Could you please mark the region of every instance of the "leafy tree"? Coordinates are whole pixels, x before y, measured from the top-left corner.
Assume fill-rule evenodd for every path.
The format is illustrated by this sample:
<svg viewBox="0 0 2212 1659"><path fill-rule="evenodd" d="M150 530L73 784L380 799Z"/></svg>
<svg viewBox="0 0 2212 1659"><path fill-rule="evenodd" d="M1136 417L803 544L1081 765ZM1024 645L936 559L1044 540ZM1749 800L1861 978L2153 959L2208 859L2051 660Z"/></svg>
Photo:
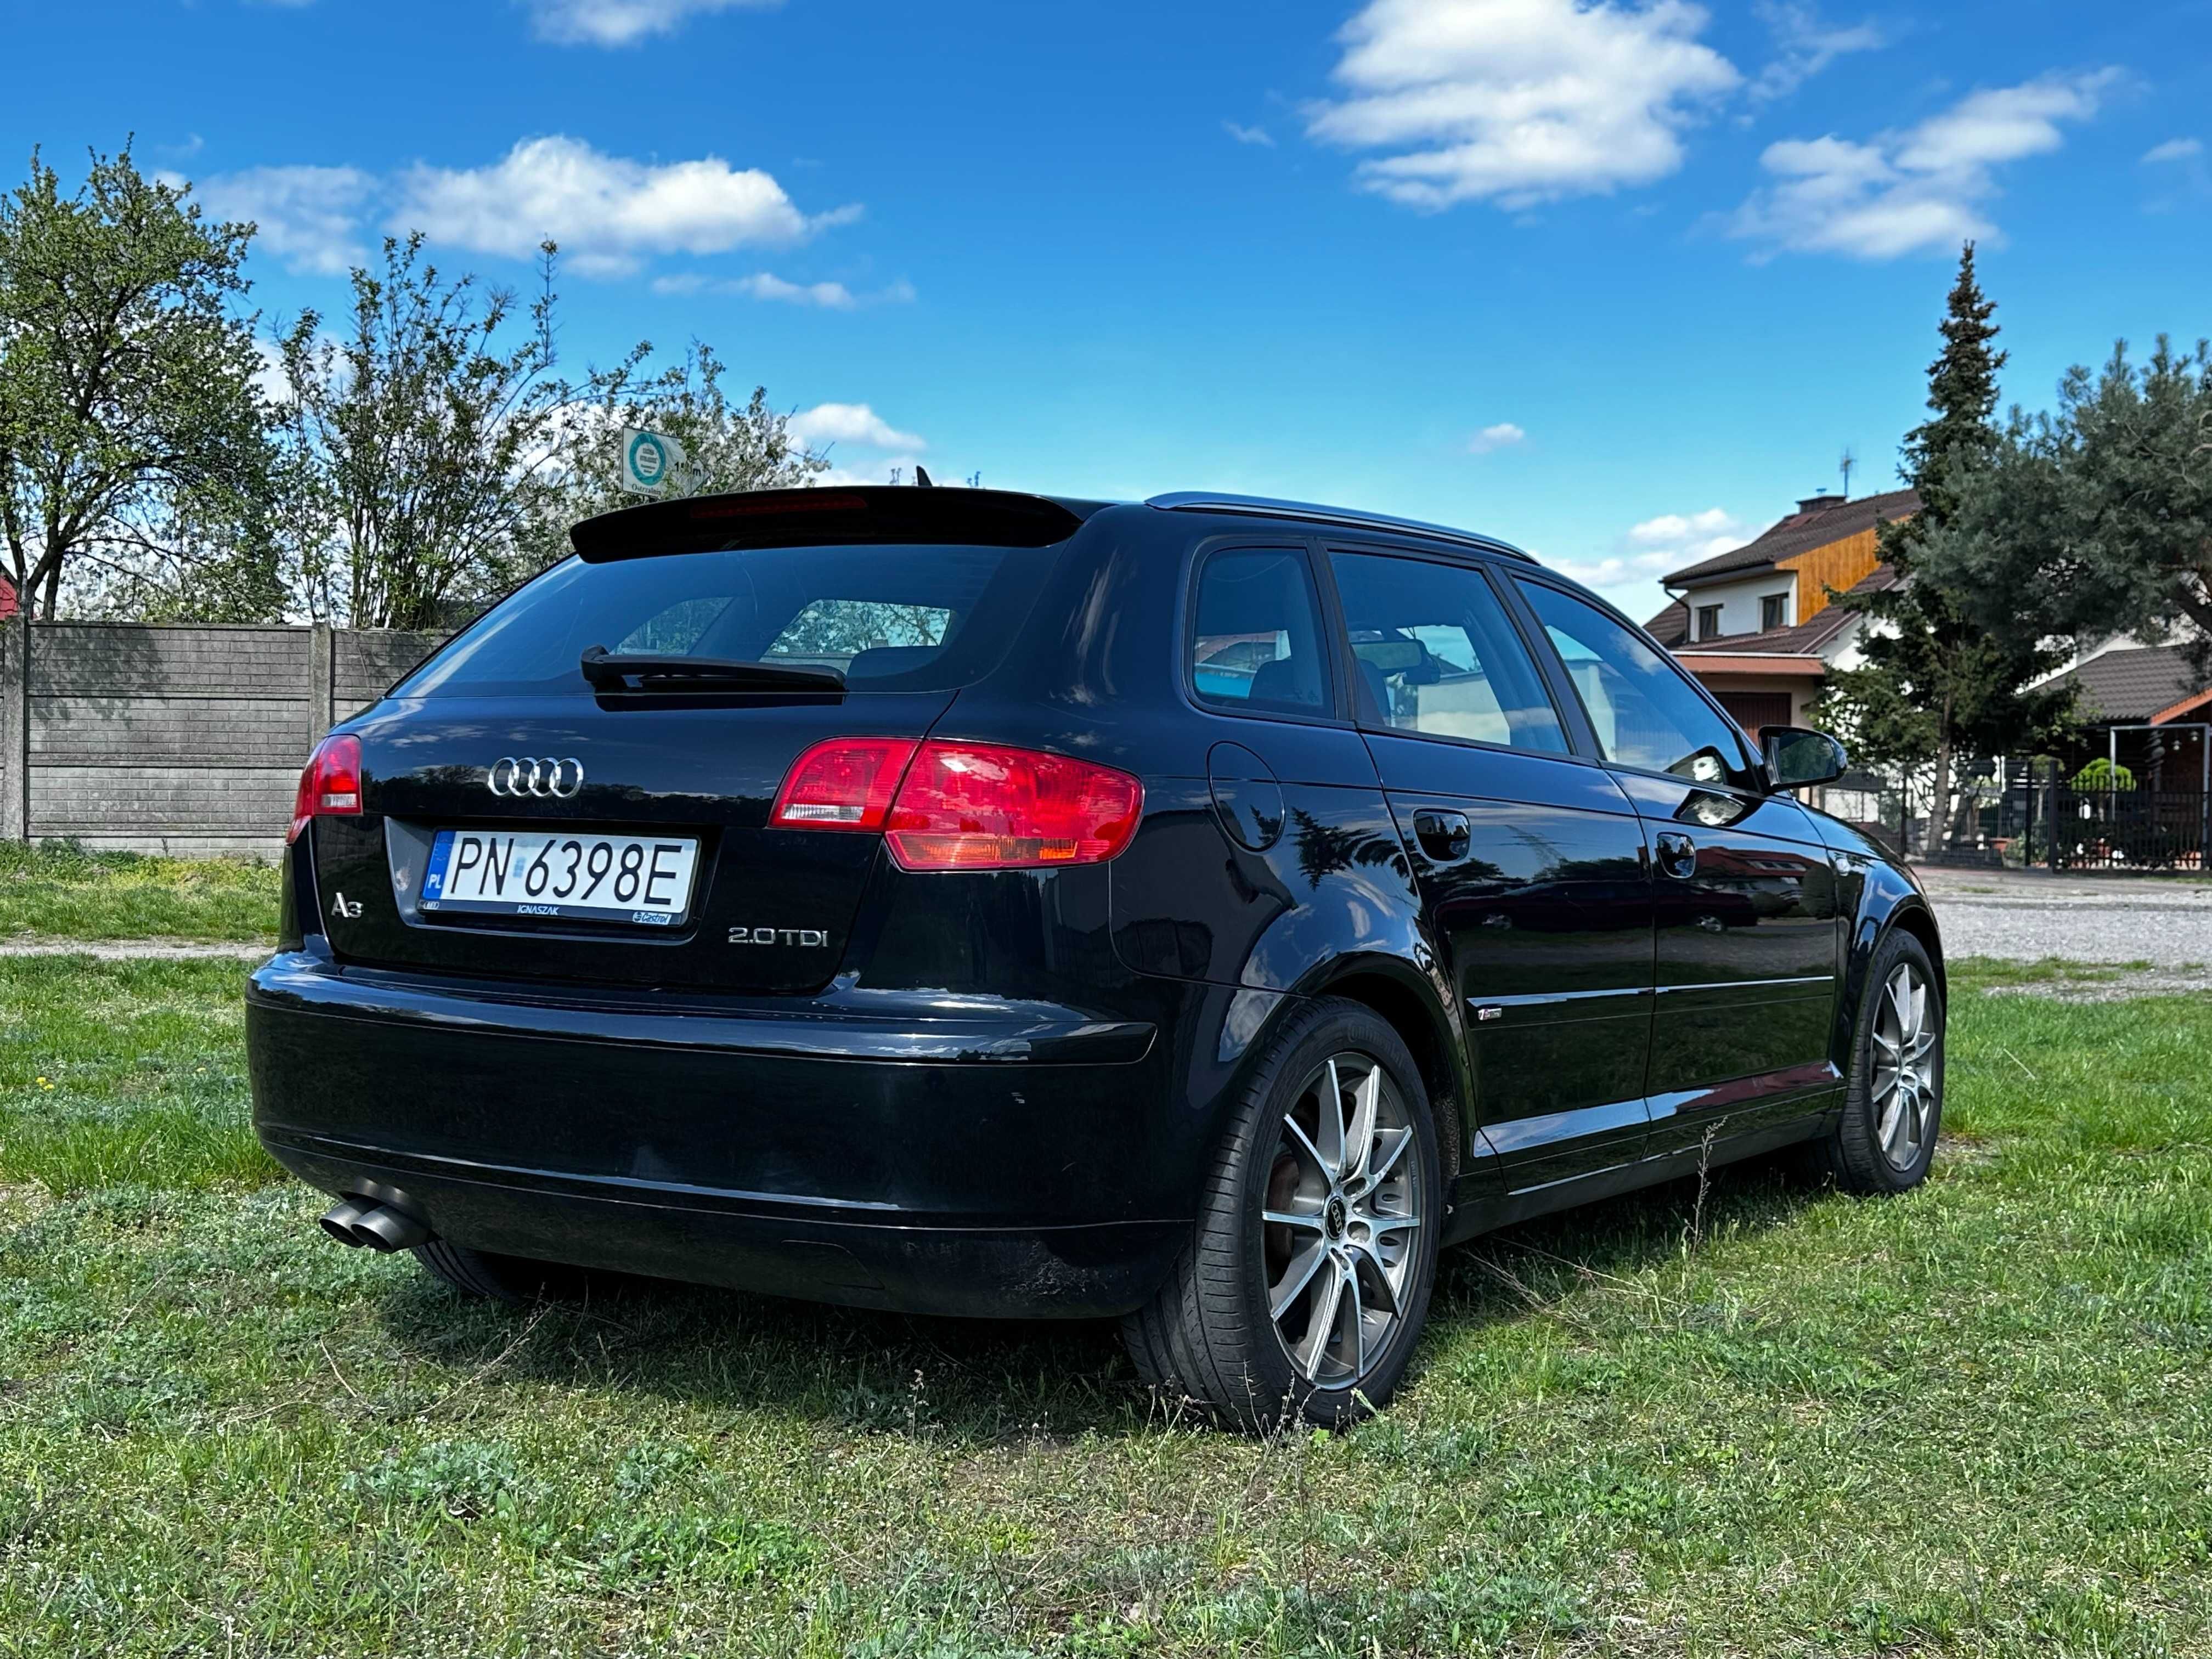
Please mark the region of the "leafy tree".
<svg viewBox="0 0 2212 1659"><path fill-rule="evenodd" d="M1954 531L1931 568L1967 599L1973 617L1993 633L2014 641L2047 636L2192 635L2201 652L2212 648L2212 351L2204 342L2184 355L2160 337L2148 359L2136 366L2121 341L2099 374L2077 365L2062 380L2055 413L2014 414L1991 463L1964 490Z"/></svg>
<svg viewBox="0 0 2212 1659"><path fill-rule="evenodd" d="M1995 306L1978 286L1972 243L1967 243L1940 328L1944 347L1929 370L1929 419L1905 435L1901 471L1921 498L1920 511L1880 528L1881 555L1905 580L1883 591L1834 597L1834 602L1865 617L1860 647L1864 665L1829 675L1821 700L1822 716L1847 732L1856 752L1870 762L1929 772L1940 845L1954 833L1950 802L1959 763L1966 755L2049 746L2071 723L2072 689L2035 691L2026 689L2063 661L2063 653L1994 634L1969 616L1960 595L1936 574L1965 495L1991 463L2001 438L1991 422L2005 353L1993 349Z"/></svg>
<svg viewBox="0 0 2212 1659"><path fill-rule="evenodd" d="M65 588L94 598L149 580L179 599L221 589L220 608L269 615L275 590L258 574L270 565L258 505L268 497L267 409L253 382L261 365L250 319L235 309L249 287L240 270L253 227L208 222L180 187L139 173L128 147L113 157L94 155L86 180L71 194L35 151L26 182L0 199L0 525L12 578L26 605L56 616Z"/></svg>
<svg viewBox="0 0 2212 1659"><path fill-rule="evenodd" d="M694 340L679 360L653 372L650 343L641 343L613 368L590 373L581 386L569 390L559 418L550 429L550 450L542 487L531 498L528 517L515 546L514 580L533 574L568 554L568 526L580 520L641 501L623 490L619 432L624 426L646 428L676 441L687 454L683 476L672 481L671 490L686 495L805 487L827 469L828 462L793 440L787 417L769 407L764 389L756 386L748 401L732 402L722 384L726 368L707 343Z"/></svg>
<svg viewBox="0 0 2212 1659"><path fill-rule="evenodd" d="M421 234L385 240L381 273L355 268L350 329L342 339L325 336L321 315L305 311L283 336L278 348L288 390L280 408L282 441L277 495L294 580L310 613L358 627L431 628L448 620L454 605L477 598L501 569L529 520L533 489L556 439L567 390L554 375L552 243L544 244L540 295L519 318L513 290L480 287L473 275L448 281L422 258ZM523 322L520 337L508 338L509 323Z"/></svg>

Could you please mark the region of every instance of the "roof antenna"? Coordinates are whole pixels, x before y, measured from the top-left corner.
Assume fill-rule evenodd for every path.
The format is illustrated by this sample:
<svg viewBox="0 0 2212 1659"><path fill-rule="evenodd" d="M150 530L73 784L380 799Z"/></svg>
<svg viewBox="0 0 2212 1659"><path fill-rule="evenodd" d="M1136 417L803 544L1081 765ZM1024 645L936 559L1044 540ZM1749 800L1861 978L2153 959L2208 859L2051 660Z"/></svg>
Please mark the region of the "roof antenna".
<svg viewBox="0 0 2212 1659"><path fill-rule="evenodd" d="M933 483L925 467L917 465L915 468L915 487L927 488L933 487Z"/></svg>
<svg viewBox="0 0 2212 1659"><path fill-rule="evenodd" d="M1847 444L1843 452L1840 463L1844 498L1847 501L1850 497L1850 475L1856 465L1856 458L1850 447Z"/></svg>

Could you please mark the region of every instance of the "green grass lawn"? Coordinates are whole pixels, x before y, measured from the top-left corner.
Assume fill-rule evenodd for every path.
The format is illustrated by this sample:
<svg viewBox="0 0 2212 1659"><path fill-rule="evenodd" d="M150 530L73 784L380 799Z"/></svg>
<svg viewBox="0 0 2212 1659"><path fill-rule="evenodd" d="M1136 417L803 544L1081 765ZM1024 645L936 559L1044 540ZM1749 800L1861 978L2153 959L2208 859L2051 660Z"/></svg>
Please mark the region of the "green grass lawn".
<svg viewBox="0 0 2212 1659"><path fill-rule="evenodd" d="M29 847L0 842L0 943L23 935L95 941L159 937L204 941L251 941L274 938L277 917L277 870L272 863L229 859L190 860L85 851L67 842L48 842Z"/></svg>
<svg viewBox="0 0 2212 1659"><path fill-rule="evenodd" d="M1106 1328L975 1326L859 1314L672 1287L517 1312L464 1302L399 1261L331 1246L311 1225L321 1201L276 1177L246 1133L234 963L0 960L0 1653L451 1655L1564 1654L2212 1654L2212 1006L2200 998L2077 1006L1957 988L1947 1152L1928 1188L1900 1201L1862 1202L1803 1188L1768 1168L1721 1172L1701 1210L1692 1182L1494 1236L1449 1257L1419 1370L1393 1411L1352 1432L1258 1443L1169 1420L1136 1386Z"/></svg>

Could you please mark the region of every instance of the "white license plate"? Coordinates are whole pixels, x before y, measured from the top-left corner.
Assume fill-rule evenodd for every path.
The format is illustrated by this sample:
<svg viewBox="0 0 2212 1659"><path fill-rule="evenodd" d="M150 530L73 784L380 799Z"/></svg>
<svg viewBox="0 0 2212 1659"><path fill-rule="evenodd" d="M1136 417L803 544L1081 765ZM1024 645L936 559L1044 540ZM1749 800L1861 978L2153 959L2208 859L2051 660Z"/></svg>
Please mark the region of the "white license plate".
<svg viewBox="0 0 2212 1659"><path fill-rule="evenodd" d="M423 911L615 921L645 926L672 927L684 919L691 896L698 848L696 840L676 836L645 837L581 833L445 830L436 833L419 902Z"/></svg>

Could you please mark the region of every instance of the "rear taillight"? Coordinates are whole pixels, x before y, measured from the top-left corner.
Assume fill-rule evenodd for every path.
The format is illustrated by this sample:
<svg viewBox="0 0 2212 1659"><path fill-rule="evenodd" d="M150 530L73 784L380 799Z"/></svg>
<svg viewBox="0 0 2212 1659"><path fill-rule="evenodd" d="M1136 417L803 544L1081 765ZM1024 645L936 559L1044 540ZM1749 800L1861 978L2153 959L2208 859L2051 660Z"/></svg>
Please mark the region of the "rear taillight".
<svg viewBox="0 0 2212 1659"><path fill-rule="evenodd" d="M1136 778L1105 767L1054 755L1000 746L933 741L924 744L909 768L890 811L886 830L892 855L907 870L998 869L1089 864L1112 859L1134 834L1141 807L1143 787Z"/></svg>
<svg viewBox="0 0 2212 1659"><path fill-rule="evenodd" d="M879 831L884 829L898 785L919 744L912 738L843 738L819 743L802 754L787 775L770 816L771 827Z"/></svg>
<svg viewBox="0 0 2212 1659"><path fill-rule="evenodd" d="M313 752L301 776L287 844L296 840L312 817L329 816L359 816L362 811L361 747L357 738L348 734L324 738Z"/></svg>
<svg viewBox="0 0 2212 1659"><path fill-rule="evenodd" d="M775 828L883 830L896 861L909 871L988 870L1092 864L1112 859L1129 842L1140 817L1143 794L1140 781L1120 771L1065 757L998 745L887 738L838 738L816 745L793 763L769 818Z"/></svg>

